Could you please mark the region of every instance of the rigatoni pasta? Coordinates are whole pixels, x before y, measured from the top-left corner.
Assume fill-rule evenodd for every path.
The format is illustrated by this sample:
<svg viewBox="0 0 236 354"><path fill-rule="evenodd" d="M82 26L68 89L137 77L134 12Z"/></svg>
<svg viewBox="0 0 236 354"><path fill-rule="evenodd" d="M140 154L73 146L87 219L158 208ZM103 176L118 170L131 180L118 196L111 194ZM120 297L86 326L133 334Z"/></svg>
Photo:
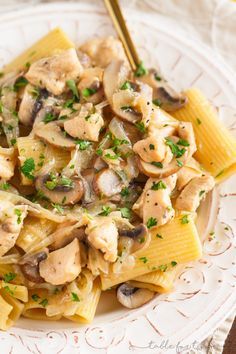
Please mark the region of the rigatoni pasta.
<svg viewBox="0 0 236 354"><path fill-rule="evenodd" d="M37 320L53 320L67 319L79 323L92 323L102 292L114 287L119 303L128 308L137 308L151 300L157 294L173 291L175 275L180 265L199 259L202 254L202 247L195 223L198 207L215 185L234 172L236 159L235 141L219 121L210 105L201 93L193 89L181 94L170 90L162 74L153 69L148 70L142 62L135 72L131 72L120 42L113 37L91 39L77 49L61 29L56 28L4 68L0 83L1 94L0 149L0 330L7 330L21 316ZM214 141L209 133L214 128Z"/></svg>

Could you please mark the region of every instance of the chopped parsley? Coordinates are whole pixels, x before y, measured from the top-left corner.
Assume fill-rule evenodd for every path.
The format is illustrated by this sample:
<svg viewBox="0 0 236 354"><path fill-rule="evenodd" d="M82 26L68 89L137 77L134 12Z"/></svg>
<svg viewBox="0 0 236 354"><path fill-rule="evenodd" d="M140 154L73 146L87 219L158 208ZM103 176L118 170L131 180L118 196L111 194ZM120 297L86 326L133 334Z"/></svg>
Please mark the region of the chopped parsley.
<svg viewBox="0 0 236 354"><path fill-rule="evenodd" d="M11 272L4 274L3 278L4 282L8 282L7 283L15 279L17 275L15 273Z"/></svg>
<svg viewBox="0 0 236 354"><path fill-rule="evenodd" d="M79 98L79 95L76 84L74 80L67 80L66 83L68 87L69 87L72 92L75 98L76 97L79 101L80 96Z"/></svg>
<svg viewBox="0 0 236 354"><path fill-rule="evenodd" d="M138 239L138 242L141 244L145 242L145 237L141 237L143 238Z"/></svg>
<svg viewBox="0 0 236 354"><path fill-rule="evenodd" d="M150 217L147 222L147 227L148 229L152 227L157 225L157 219L152 217Z"/></svg>
<svg viewBox="0 0 236 354"><path fill-rule="evenodd" d="M83 151L87 149L91 144L91 143L90 141L78 139L78 140L75 141L75 144L78 145L79 145L79 150Z"/></svg>
<svg viewBox="0 0 236 354"><path fill-rule="evenodd" d="M41 297L36 294L32 294L32 296L31 297L33 301L37 302L40 298Z"/></svg>
<svg viewBox="0 0 236 354"><path fill-rule="evenodd" d="M96 152L97 155L102 156L102 149L97 149Z"/></svg>
<svg viewBox="0 0 236 354"><path fill-rule="evenodd" d="M33 171L34 173L35 167L35 163L33 158L30 158L26 159L20 169L21 171L24 175L26 177L31 180L35 179L34 178Z"/></svg>
<svg viewBox="0 0 236 354"><path fill-rule="evenodd" d="M11 290L9 286L4 286L3 289L11 295L14 296L14 291Z"/></svg>
<svg viewBox="0 0 236 354"><path fill-rule="evenodd" d="M161 162L157 162L154 161L150 163L156 167L161 168L163 168L163 164Z"/></svg>
<svg viewBox="0 0 236 354"><path fill-rule="evenodd" d="M13 87L13 90L16 92L18 92L20 88L24 87L28 84L28 80L27 79L23 77L19 77L16 81Z"/></svg>
<svg viewBox="0 0 236 354"><path fill-rule="evenodd" d="M147 67L146 69L142 60L137 67L137 68L134 74L136 77L140 77L147 74L148 72Z"/></svg>
<svg viewBox="0 0 236 354"><path fill-rule="evenodd" d="M151 188L151 190L155 190L166 189L166 186L164 182L160 181L158 182L153 182L153 184Z"/></svg>
<svg viewBox="0 0 236 354"><path fill-rule="evenodd" d="M161 76L159 76L157 72L156 74L155 72L154 77L156 81L161 81L162 80Z"/></svg>
<svg viewBox="0 0 236 354"><path fill-rule="evenodd" d="M172 268L173 267L177 266L177 262L176 261L172 261L171 264Z"/></svg>
<svg viewBox="0 0 236 354"><path fill-rule="evenodd" d="M106 153L104 157L109 159L114 160L118 159L120 156L120 154L116 154L112 155L109 153L107 153L107 155Z"/></svg>
<svg viewBox="0 0 236 354"><path fill-rule="evenodd" d="M56 203L52 203L52 206L61 214L63 214L64 210L63 207Z"/></svg>
<svg viewBox="0 0 236 354"><path fill-rule="evenodd" d="M43 119L43 122L46 124L57 119L57 117L51 113L46 113Z"/></svg>
<svg viewBox="0 0 236 354"><path fill-rule="evenodd" d="M181 219L181 224L188 224L189 222L188 215L184 215Z"/></svg>
<svg viewBox="0 0 236 354"><path fill-rule="evenodd" d="M196 121L199 126L201 123L202 123L200 119L198 118L197 117Z"/></svg>
<svg viewBox="0 0 236 354"><path fill-rule="evenodd" d="M123 218L125 218L129 219L131 216L131 210L129 208L125 207L121 208L120 207L121 214Z"/></svg>
<svg viewBox="0 0 236 354"><path fill-rule="evenodd" d="M17 219L17 224L20 224L21 222L21 217L22 213L20 209L14 209L15 216L16 214L18 218Z"/></svg>
<svg viewBox="0 0 236 354"><path fill-rule="evenodd" d="M6 182L5 182L1 184L0 188L5 191L6 191L10 188L10 184Z"/></svg>
<svg viewBox="0 0 236 354"><path fill-rule="evenodd" d="M43 306L44 307L46 307L48 304L48 299L44 298L39 304Z"/></svg>
<svg viewBox="0 0 236 354"><path fill-rule="evenodd" d="M163 236L159 234L156 234L156 237L162 239L163 239Z"/></svg>
<svg viewBox="0 0 236 354"><path fill-rule="evenodd" d="M88 97L96 93L97 91L96 89L92 88L86 88L82 90L82 94L84 97Z"/></svg>
<svg viewBox="0 0 236 354"><path fill-rule="evenodd" d="M130 195L130 191L129 191L128 187L124 187L121 191L121 193L120 193L122 197L128 197Z"/></svg>
<svg viewBox="0 0 236 354"><path fill-rule="evenodd" d="M16 143L16 139L14 138L10 140L11 145L14 146Z"/></svg>
<svg viewBox="0 0 236 354"><path fill-rule="evenodd" d="M30 91L30 92L32 96L36 99L40 96L40 89L36 87L34 88Z"/></svg>
<svg viewBox="0 0 236 354"><path fill-rule="evenodd" d="M80 300L77 294L73 292L72 291L71 296L72 301L76 302L80 302Z"/></svg>
<svg viewBox="0 0 236 354"><path fill-rule="evenodd" d="M146 132L146 128L143 122L137 122L135 125L135 126L141 133L145 133Z"/></svg>
<svg viewBox="0 0 236 354"><path fill-rule="evenodd" d="M162 105L162 103L160 99L155 99L151 102L153 102L153 104L159 107L163 106Z"/></svg>
<svg viewBox="0 0 236 354"><path fill-rule="evenodd" d="M161 271L164 272L168 269L168 265L164 264L162 265L161 265L157 268Z"/></svg>
<svg viewBox="0 0 236 354"><path fill-rule="evenodd" d="M98 215L107 216L112 212L112 211L111 207L107 206L103 206L102 208L102 212Z"/></svg>
<svg viewBox="0 0 236 354"><path fill-rule="evenodd" d="M179 142L178 140L177 145L185 146L188 147L190 145L188 141L183 139L179 139Z"/></svg>
<svg viewBox="0 0 236 354"><path fill-rule="evenodd" d="M128 90L132 89L132 87L129 81L125 81L121 87L120 88L121 90L125 90L130 89Z"/></svg>
<svg viewBox="0 0 236 354"><path fill-rule="evenodd" d="M73 105L75 102L74 98L70 99L69 99L63 104L63 108L68 108L72 110L72 111L76 111L73 109Z"/></svg>
<svg viewBox="0 0 236 354"><path fill-rule="evenodd" d="M206 190L201 190L199 193L199 197L202 197L204 195L205 191Z"/></svg>
<svg viewBox="0 0 236 354"><path fill-rule="evenodd" d="M54 190L55 189L57 185L57 181L55 180L51 181L46 181L45 184L46 188L50 190Z"/></svg>
<svg viewBox="0 0 236 354"><path fill-rule="evenodd" d="M148 261L147 257L143 256L144 257L140 257L139 260L141 260L144 264L148 262Z"/></svg>
<svg viewBox="0 0 236 354"><path fill-rule="evenodd" d="M183 155L186 151L186 149L184 148L180 149L170 138L165 138L166 142L166 146L167 145L170 147L171 151L176 158L178 158L182 156L183 156Z"/></svg>
<svg viewBox="0 0 236 354"><path fill-rule="evenodd" d="M182 167L183 166L183 162L179 160L176 160L178 167Z"/></svg>
<svg viewBox="0 0 236 354"><path fill-rule="evenodd" d="M149 148L150 150L154 150L155 149L155 145L151 144L150 143Z"/></svg>

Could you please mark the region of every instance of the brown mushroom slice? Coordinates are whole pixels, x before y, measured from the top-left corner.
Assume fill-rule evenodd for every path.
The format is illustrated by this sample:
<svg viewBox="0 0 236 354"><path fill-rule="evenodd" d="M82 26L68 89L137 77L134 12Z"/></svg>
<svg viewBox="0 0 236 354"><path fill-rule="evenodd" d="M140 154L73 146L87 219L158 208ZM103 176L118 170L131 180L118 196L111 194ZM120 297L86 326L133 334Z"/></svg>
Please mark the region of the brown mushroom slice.
<svg viewBox="0 0 236 354"><path fill-rule="evenodd" d="M147 289L143 289L135 287L134 287L128 283L123 283L118 287L117 292L117 298L120 303L125 307L132 309L140 307L148 302L154 298L155 292L153 292Z"/></svg>
<svg viewBox="0 0 236 354"><path fill-rule="evenodd" d="M113 60L106 68L104 72L103 79L103 84L106 97L110 104L111 106L113 102L112 99L113 94L120 89L121 86L127 78L129 73L129 71L123 60Z"/></svg>
<svg viewBox="0 0 236 354"><path fill-rule="evenodd" d="M71 282L77 278L81 271L80 250L79 243L78 239L74 239L73 241L66 246L50 253L46 259L40 262L39 267L39 272L41 277L47 282L54 285L61 285L66 283Z"/></svg>
<svg viewBox="0 0 236 354"><path fill-rule="evenodd" d="M96 194L101 195L108 197L110 197L116 194L121 192L123 186L122 182L120 178L112 169L106 168L98 172L95 176L93 182L93 187L96 193Z"/></svg>
<svg viewBox="0 0 236 354"><path fill-rule="evenodd" d="M56 147L59 147L68 150L72 150L75 148L75 144L74 140L70 137L66 136L60 128L55 122L51 122L47 124L45 124L41 122L34 128L34 132L36 136L40 138L46 142Z"/></svg>
<svg viewBox="0 0 236 354"><path fill-rule="evenodd" d="M211 176L203 176L199 177L194 178L187 184L178 197L175 204L176 209L188 211L193 212L197 211L196 210L199 206L202 199L204 198L207 193L213 189L215 185L215 181L213 177Z"/></svg>
<svg viewBox="0 0 236 354"><path fill-rule="evenodd" d="M78 228L77 229L76 224L71 225L70 221L68 224L68 222L66 223L60 224L56 231L50 236L54 239L53 243L49 246L49 250L52 251L59 249L64 247L73 241L75 238L81 241L84 239L85 235L85 229L83 228Z"/></svg>
<svg viewBox="0 0 236 354"><path fill-rule="evenodd" d="M25 278L30 281L36 283L43 283L44 279L40 276L39 271L39 263L47 258L48 254L48 252L46 251L42 251L35 254L26 257L21 261L19 262L20 268Z"/></svg>
<svg viewBox="0 0 236 354"><path fill-rule="evenodd" d="M37 191L41 191L44 195L47 198L53 203L66 205L78 203L81 199L84 193L84 189L82 181L77 177L73 177L69 180L71 180L71 184L70 186L62 185L58 184L52 189L47 188L47 182L50 181L50 176L51 175L47 174L45 175L41 175L36 178L35 182L35 186Z"/></svg>
<svg viewBox="0 0 236 354"><path fill-rule="evenodd" d="M187 102L187 98L183 93L179 93L175 91L159 73L154 69L150 69L148 73L138 79L150 85L153 89L153 100L160 104L161 108L168 112L172 112L177 110L183 107Z"/></svg>

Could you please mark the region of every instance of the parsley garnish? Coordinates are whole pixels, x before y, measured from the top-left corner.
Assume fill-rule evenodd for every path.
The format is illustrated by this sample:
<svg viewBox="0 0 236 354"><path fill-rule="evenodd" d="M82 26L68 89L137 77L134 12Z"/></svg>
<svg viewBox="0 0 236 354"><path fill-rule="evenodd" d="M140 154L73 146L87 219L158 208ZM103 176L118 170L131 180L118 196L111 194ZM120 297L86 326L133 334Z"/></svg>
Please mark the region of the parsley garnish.
<svg viewBox="0 0 236 354"><path fill-rule="evenodd" d="M161 162L157 162L154 161L150 163L156 167L161 168L163 168L163 164Z"/></svg>
<svg viewBox="0 0 236 354"><path fill-rule="evenodd" d="M186 152L186 149L184 148L180 149L170 138L165 138L166 142L166 146L167 145L170 147L171 151L175 157L179 158L180 157Z"/></svg>
<svg viewBox="0 0 236 354"><path fill-rule="evenodd" d="M102 156L102 149L97 149L96 152L97 155Z"/></svg>
<svg viewBox="0 0 236 354"><path fill-rule="evenodd" d="M174 267L178 264L177 263L176 261L172 261L171 264L172 267Z"/></svg>
<svg viewBox="0 0 236 354"><path fill-rule="evenodd" d="M16 143L16 139L14 138L10 140L11 145L14 146Z"/></svg>
<svg viewBox="0 0 236 354"><path fill-rule="evenodd" d="M141 61L137 67L137 68L134 74L136 77L140 77L147 74L148 72L148 71L145 67L143 61Z"/></svg>
<svg viewBox="0 0 236 354"><path fill-rule="evenodd" d="M57 119L57 117L51 113L46 113L43 119L43 122L46 124Z"/></svg>
<svg viewBox="0 0 236 354"><path fill-rule="evenodd" d="M157 72L156 74L155 72L154 77L156 81L161 81L162 79L158 74Z"/></svg>
<svg viewBox="0 0 236 354"><path fill-rule="evenodd" d="M162 239L163 239L163 236L159 234L156 234L156 237Z"/></svg>
<svg viewBox="0 0 236 354"><path fill-rule="evenodd" d="M150 217L147 222L147 227L148 229L152 227L157 225L157 219L152 217Z"/></svg>
<svg viewBox="0 0 236 354"><path fill-rule="evenodd" d="M167 270L168 266L166 264L165 265L161 265L157 268L161 271L164 272Z"/></svg>
<svg viewBox="0 0 236 354"><path fill-rule="evenodd" d="M86 88L82 90L82 94L84 97L88 97L96 93L97 91L96 89L92 88Z"/></svg>
<svg viewBox="0 0 236 354"><path fill-rule="evenodd" d="M155 149L155 145L151 144L150 143L149 148L150 150L154 150Z"/></svg>
<svg viewBox="0 0 236 354"><path fill-rule="evenodd" d="M5 274L4 274L3 278L4 282L8 282L7 283L15 279L17 275L14 273L10 272Z"/></svg>
<svg viewBox="0 0 236 354"><path fill-rule="evenodd" d="M155 99L151 102L154 102L152 103L159 107L163 106L162 105L162 103L160 99Z"/></svg>
<svg viewBox="0 0 236 354"><path fill-rule="evenodd" d="M128 187L124 187L121 191L121 193L120 193L122 197L126 197L130 195L130 191L129 191Z"/></svg>
<svg viewBox="0 0 236 354"><path fill-rule="evenodd" d="M205 190L201 190L199 193L199 197L201 197L205 192Z"/></svg>
<svg viewBox="0 0 236 354"><path fill-rule="evenodd" d="M9 294L13 296L14 295L14 291L11 290L9 286L4 286L3 289L9 293Z"/></svg>
<svg viewBox="0 0 236 354"><path fill-rule="evenodd" d="M75 97L79 100L80 97L79 96L78 90L77 89L76 84L74 80L67 80L66 83L67 85L70 89Z"/></svg>
<svg viewBox="0 0 236 354"><path fill-rule="evenodd" d="M123 218L125 218L129 219L131 216L131 210L129 208L125 207L121 208L120 207L121 214Z"/></svg>
<svg viewBox="0 0 236 354"><path fill-rule="evenodd" d="M125 81L121 87L120 88L121 90L125 90L130 89L128 90L132 89L131 85L129 81Z"/></svg>
<svg viewBox="0 0 236 354"><path fill-rule="evenodd" d="M119 158L120 156L120 154L116 154L112 155L109 153L107 153L107 155L106 153L104 157L109 158L107 159L115 160Z"/></svg>
<svg viewBox="0 0 236 354"><path fill-rule="evenodd" d="M6 182L2 183L2 185L0 187L2 190L6 191L10 188L10 184Z"/></svg>
<svg viewBox="0 0 236 354"><path fill-rule="evenodd" d="M153 190L166 189L166 187L165 183L164 183L161 181L157 182L158 183L154 182L153 183L153 184L151 188L151 190Z"/></svg>
<svg viewBox="0 0 236 354"><path fill-rule="evenodd" d="M141 133L145 133L146 132L146 128L143 122L138 122L135 124L136 127Z"/></svg>
<svg viewBox="0 0 236 354"><path fill-rule="evenodd" d="M71 294L72 301L79 302L80 302L80 300L77 294L73 292Z"/></svg>
<svg viewBox="0 0 236 354"><path fill-rule="evenodd" d="M16 92L18 92L21 87L25 87L28 83L28 80L27 79L23 77L19 77L16 81L13 87L13 90Z"/></svg>
<svg viewBox="0 0 236 354"><path fill-rule="evenodd" d="M21 222L21 217L22 213L20 209L14 209L15 216L16 214L18 218L17 219L17 224L20 224Z"/></svg>
<svg viewBox="0 0 236 354"><path fill-rule="evenodd" d="M183 164L180 160L176 160L178 166L181 167L183 166Z"/></svg>
<svg viewBox="0 0 236 354"><path fill-rule="evenodd" d="M32 294L32 296L31 297L33 301L37 302L40 298L41 297L36 294Z"/></svg>
<svg viewBox="0 0 236 354"><path fill-rule="evenodd" d="M43 306L44 307L46 307L48 304L48 299L44 298L39 304Z"/></svg>
<svg viewBox="0 0 236 354"><path fill-rule="evenodd" d="M196 120L198 125L200 125L202 123L200 119L198 117Z"/></svg>
<svg viewBox="0 0 236 354"><path fill-rule="evenodd" d="M112 212L112 209L108 206L103 206L102 208L102 212L98 215L107 216Z"/></svg>
<svg viewBox="0 0 236 354"><path fill-rule="evenodd" d="M179 142L178 140L177 145L185 146L188 147L190 145L188 141L183 139L179 139Z"/></svg>
<svg viewBox="0 0 236 354"><path fill-rule="evenodd" d="M79 139L74 142L76 143L74 144L79 145L79 150L80 150L82 151L87 149L91 144L92 143L86 140L83 140Z"/></svg>
<svg viewBox="0 0 236 354"><path fill-rule="evenodd" d="M188 224L189 222L188 215L184 215L181 219L181 224Z"/></svg>
<svg viewBox="0 0 236 354"><path fill-rule="evenodd" d="M30 91L30 92L32 96L36 99L40 96L40 89L36 87L34 88Z"/></svg>
<svg viewBox="0 0 236 354"><path fill-rule="evenodd" d="M22 164L24 165L20 168L21 172L25 175L24 176L31 180L33 180L34 179L33 172L35 169L35 163L33 158L30 158L26 159L24 163Z"/></svg>
<svg viewBox="0 0 236 354"><path fill-rule="evenodd" d="M148 262L148 261L147 257L143 256L145 257L140 257L139 260L141 260L144 264Z"/></svg>

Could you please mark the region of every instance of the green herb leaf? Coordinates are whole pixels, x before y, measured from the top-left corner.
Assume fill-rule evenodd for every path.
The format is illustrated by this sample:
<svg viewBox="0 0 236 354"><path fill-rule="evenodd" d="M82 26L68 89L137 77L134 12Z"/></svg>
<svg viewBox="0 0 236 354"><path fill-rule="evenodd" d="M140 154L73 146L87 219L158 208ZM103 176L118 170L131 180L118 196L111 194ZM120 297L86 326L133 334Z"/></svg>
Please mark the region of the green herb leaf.
<svg viewBox="0 0 236 354"><path fill-rule="evenodd" d="M167 145L170 147L171 151L176 158L178 158L182 156L186 151L186 149L184 148L180 149L170 138L165 138L166 142L166 146Z"/></svg>
<svg viewBox="0 0 236 354"><path fill-rule="evenodd" d="M140 257L139 260L141 260L144 264L148 262L148 261L147 257L143 256L145 257Z"/></svg>
<svg viewBox="0 0 236 354"><path fill-rule="evenodd" d="M18 218L17 219L17 224L20 224L21 222L21 217L22 213L20 209L14 209L15 216L16 214Z"/></svg>
<svg viewBox="0 0 236 354"><path fill-rule="evenodd" d="M61 214L63 214L64 210L62 206L56 203L52 203L52 206Z"/></svg>
<svg viewBox="0 0 236 354"><path fill-rule="evenodd" d="M82 95L85 97L89 97L97 92L97 90L93 88L86 88L82 90Z"/></svg>
<svg viewBox="0 0 236 354"><path fill-rule="evenodd" d="M28 80L27 79L23 77L19 77L16 81L13 87L13 90L16 92L18 92L20 88L24 87L28 84Z"/></svg>
<svg viewBox="0 0 236 354"><path fill-rule="evenodd" d="M36 99L40 96L40 89L36 87L34 88L30 91L30 92L32 96Z"/></svg>
<svg viewBox="0 0 236 354"><path fill-rule="evenodd" d="M162 80L161 76L159 76L157 72L156 74L155 72L154 77L156 81L161 81Z"/></svg>
<svg viewBox="0 0 236 354"><path fill-rule="evenodd" d="M80 300L77 294L73 292L71 294L72 301L79 302L80 302Z"/></svg>
<svg viewBox="0 0 236 354"><path fill-rule="evenodd" d="M2 288L12 296L14 296L14 291L11 290L9 286L5 286Z"/></svg>
<svg viewBox="0 0 236 354"><path fill-rule="evenodd" d="M57 181L47 181L43 184L45 184L46 188L50 190L54 190L55 189L57 185Z"/></svg>
<svg viewBox="0 0 236 354"><path fill-rule="evenodd" d="M10 188L10 184L6 182L5 182L1 184L0 189L1 189L5 191L6 191Z"/></svg>
<svg viewBox="0 0 236 354"><path fill-rule="evenodd" d="M129 208L125 207L121 208L120 207L121 214L123 218L125 218L130 219L131 215L131 210Z"/></svg>
<svg viewBox="0 0 236 354"><path fill-rule="evenodd" d="M162 239L163 239L163 236L159 234L156 234L156 237Z"/></svg>
<svg viewBox="0 0 236 354"><path fill-rule="evenodd" d="M97 149L96 152L97 155L102 156L103 152L102 149Z"/></svg>
<svg viewBox="0 0 236 354"><path fill-rule="evenodd" d="M119 158L120 156L120 154L116 154L112 155L109 153L107 153L107 155L106 153L104 157L109 158L107 159L115 160Z"/></svg>
<svg viewBox="0 0 236 354"><path fill-rule="evenodd" d="M183 164L180 160L176 160L178 166L181 167L183 166Z"/></svg>
<svg viewBox="0 0 236 354"><path fill-rule="evenodd" d="M98 215L107 216L112 212L112 209L108 206L103 206L102 209L103 211Z"/></svg>
<svg viewBox="0 0 236 354"><path fill-rule="evenodd" d="M34 178L33 171L34 173L35 167L35 163L33 158L28 158L28 160L27 158L20 169L21 171L24 175L26 177L31 180L35 179Z"/></svg>
<svg viewBox="0 0 236 354"><path fill-rule="evenodd" d="M199 197L201 197L203 194L204 196L205 190L201 190L199 193Z"/></svg>
<svg viewBox="0 0 236 354"><path fill-rule="evenodd" d="M172 267L174 267L178 264L177 263L176 261L172 261L171 264Z"/></svg>
<svg viewBox="0 0 236 354"><path fill-rule="evenodd" d="M124 187L121 191L121 193L120 193L122 197L126 197L130 195L130 191L129 191L128 187Z"/></svg>
<svg viewBox="0 0 236 354"><path fill-rule="evenodd" d="M189 146L190 146L189 142L187 140L181 139L176 143L179 145L188 147Z"/></svg>
<svg viewBox="0 0 236 354"><path fill-rule="evenodd" d="M140 77L147 74L148 72L148 71L145 67L143 61L141 61L136 70L134 74L136 77Z"/></svg>
<svg viewBox="0 0 236 354"><path fill-rule="evenodd" d="M75 144L78 145L79 145L79 150L83 151L86 150L90 145L91 147L91 143L90 141L78 139L78 140L75 141Z"/></svg>
<svg viewBox="0 0 236 354"><path fill-rule="evenodd" d="M196 121L199 126L201 123L202 123L200 119L198 118L197 117Z"/></svg>
<svg viewBox="0 0 236 354"><path fill-rule="evenodd" d="M153 102L153 104L159 107L163 106L162 105L162 103L160 99L155 99L151 102Z"/></svg>
<svg viewBox="0 0 236 354"><path fill-rule="evenodd" d="M168 266L165 264L166 265L161 265L157 268L161 271L164 272L168 269Z"/></svg>
<svg viewBox="0 0 236 354"><path fill-rule="evenodd" d="M17 142L15 138L14 138L10 140L11 145L14 146L16 143Z"/></svg>
<svg viewBox="0 0 236 354"><path fill-rule="evenodd" d="M150 150L154 150L155 149L155 145L151 144L150 143L149 148Z"/></svg>
<svg viewBox="0 0 236 354"><path fill-rule="evenodd" d="M147 227L148 229L152 227L157 225L157 219L152 217L150 217L147 222Z"/></svg>
<svg viewBox="0 0 236 354"><path fill-rule="evenodd" d="M161 162L157 162L154 161L150 163L156 167L161 168L163 168L163 164Z"/></svg>
<svg viewBox="0 0 236 354"><path fill-rule="evenodd" d="M121 90L125 90L130 89L128 90L132 89L132 87L129 81L125 81L121 87L120 88Z"/></svg>
<svg viewBox="0 0 236 354"><path fill-rule="evenodd" d="M146 132L146 128L143 122L138 122L135 124L136 127L141 133L145 133Z"/></svg>
<svg viewBox="0 0 236 354"><path fill-rule="evenodd" d="M181 219L181 224L188 224L189 222L188 215L184 215Z"/></svg>
<svg viewBox="0 0 236 354"><path fill-rule="evenodd" d="M67 85L70 89L75 97L79 100L80 96L79 98L79 95L76 84L74 80L67 80L66 83Z"/></svg>
<svg viewBox="0 0 236 354"><path fill-rule="evenodd" d="M3 278L4 282L8 282L7 283L15 279L17 275L15 273L11 272L4 274Z"/></svg>
<svg viewBox="0 0 236 354"><path fill-rule="evenodd" d="M43 119L43 122L46 124L57 119L57 117L51 113L46 113Z"/></svg>
<svg viewBox="0 0 236 354"><path fill-rule="evenodd" d="M40 298L41 297L36 294L32 294L32 296L31 297L33 301L37 302Z"/></svg>
<svg viewBox="0 0 236 354"><path fill-rule="evenodd" d="M39 304L43 306L44 307L46 307L48 304L48 299L44 298Z"/></svg>
<svg viewBox="0 0 236 354"><path fill-rule="evenodd" d="M151 190L153 190L166 189L166 186L164 182L160 181L159 182L155 183L157 182L153 182L153 184L151 188Z"/></svg>

